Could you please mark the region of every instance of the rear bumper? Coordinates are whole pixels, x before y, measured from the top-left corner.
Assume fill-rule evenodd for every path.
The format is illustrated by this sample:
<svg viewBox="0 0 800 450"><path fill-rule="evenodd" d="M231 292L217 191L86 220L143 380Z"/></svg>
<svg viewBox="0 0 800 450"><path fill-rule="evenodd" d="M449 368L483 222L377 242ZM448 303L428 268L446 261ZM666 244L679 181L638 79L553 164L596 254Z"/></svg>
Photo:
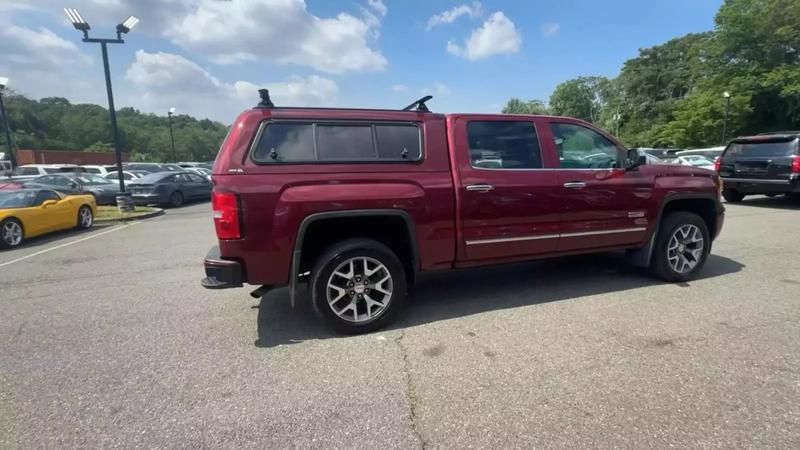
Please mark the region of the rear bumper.
<svg viewBox="0 0 800 450"><path fill-rule="evenodd" d="M763 193L781 193L800 192L800 179L794 175L792 178L785 179L765 179L751 178L729 177L721 177L723 184L723 188L728 189L733 189L739 192L756 194Z"/></svg>
<svg viewBox="0 0 800 450"><path fill-rule="evenodd" d="M214 245L209 251L204 260L204 264L206 277L201 280L201 285L206 288L211 289L220 289L241 287L243 285L242 278L242 272L240 263L236 261L226 260L221 257L219 247Z"/></svg>

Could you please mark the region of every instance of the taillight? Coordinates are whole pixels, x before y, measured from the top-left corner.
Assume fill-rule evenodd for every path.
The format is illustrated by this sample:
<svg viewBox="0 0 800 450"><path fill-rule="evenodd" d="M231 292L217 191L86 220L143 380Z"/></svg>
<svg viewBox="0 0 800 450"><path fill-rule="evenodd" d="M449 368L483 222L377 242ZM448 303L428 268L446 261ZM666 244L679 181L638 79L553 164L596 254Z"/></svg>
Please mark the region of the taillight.
<svg viewBox="0 0 800 450"><path fill-rule="evenodd" d="M800 155L798 155L793 157L791 168L791 172L794 173L800 173Z"/></svg>
<svg viewBox="0 0 800 450"><path fill-rule="evenodd" d="M214 221L217 237L220 239L237 239L241 237L239 215L238 197L232 193L214 191L212 194L212 208L214 212Z"/></svg>
<svg viewBox="0 0 800 450"><path fill-rule="evenodd" d="M716 172L719 172L721 167L721 157L717 157L714 162L714 167Z"/></svg>

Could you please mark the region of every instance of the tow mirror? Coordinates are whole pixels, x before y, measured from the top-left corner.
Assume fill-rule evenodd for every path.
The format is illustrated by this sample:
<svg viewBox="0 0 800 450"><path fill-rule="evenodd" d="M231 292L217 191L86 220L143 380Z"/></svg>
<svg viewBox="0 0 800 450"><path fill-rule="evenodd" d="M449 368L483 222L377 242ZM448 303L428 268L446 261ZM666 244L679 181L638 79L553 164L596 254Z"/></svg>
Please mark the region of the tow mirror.
<svg viewBox="0 0 800 450"><path fill-rule="evenodd" d="M51 200L45 200L42 204L41 206L44 207L52 206L57 204L57 201L55 200L49 199Z"/></svg>

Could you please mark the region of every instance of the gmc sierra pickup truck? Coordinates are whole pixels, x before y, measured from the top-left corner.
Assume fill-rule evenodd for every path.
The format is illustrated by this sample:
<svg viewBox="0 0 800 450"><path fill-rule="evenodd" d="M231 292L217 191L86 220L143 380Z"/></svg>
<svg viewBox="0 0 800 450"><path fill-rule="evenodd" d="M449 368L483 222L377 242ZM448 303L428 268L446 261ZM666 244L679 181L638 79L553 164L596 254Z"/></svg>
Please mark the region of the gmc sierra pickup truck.
<svg viewBox="0 0 800 450"><path fill-rule="evenodd" d="M714 171L678 165L646 165L606 133L581 120L566 117L487 114L441 114L429 112L424 98L401 110L340 109L275 107L262 89L262 102L239 115L222 145L212 171L214 221L219 244L206 256L203 286L212 289L257 285L256 298L272 287L287 286L293 304L298 283L307 281L315 310L336 330L352 333L374 330L389 322L403 304L410 285L421 271L461 268L582 253L627 250L629 261L670 282L683 281L697 276L724 221L720 179Z"/></svg>

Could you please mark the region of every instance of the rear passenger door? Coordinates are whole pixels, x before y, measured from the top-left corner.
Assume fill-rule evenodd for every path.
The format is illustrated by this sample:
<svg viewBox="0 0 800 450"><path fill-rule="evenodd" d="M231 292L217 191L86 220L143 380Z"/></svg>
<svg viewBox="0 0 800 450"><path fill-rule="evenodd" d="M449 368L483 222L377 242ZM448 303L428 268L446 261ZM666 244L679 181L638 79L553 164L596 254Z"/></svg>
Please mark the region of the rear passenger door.
<svg viewBox="0 0 800 450"><path fill-rule="evenodd" d="M558 245L559 189L556 172L545 169L537 128L541 125L534 119L507 118L473 119L457 118L454 127L456 165L458 169L456 185L460 208L459 213L461 233L461 259L476 261L522 257L555 251Z"/></svg>

